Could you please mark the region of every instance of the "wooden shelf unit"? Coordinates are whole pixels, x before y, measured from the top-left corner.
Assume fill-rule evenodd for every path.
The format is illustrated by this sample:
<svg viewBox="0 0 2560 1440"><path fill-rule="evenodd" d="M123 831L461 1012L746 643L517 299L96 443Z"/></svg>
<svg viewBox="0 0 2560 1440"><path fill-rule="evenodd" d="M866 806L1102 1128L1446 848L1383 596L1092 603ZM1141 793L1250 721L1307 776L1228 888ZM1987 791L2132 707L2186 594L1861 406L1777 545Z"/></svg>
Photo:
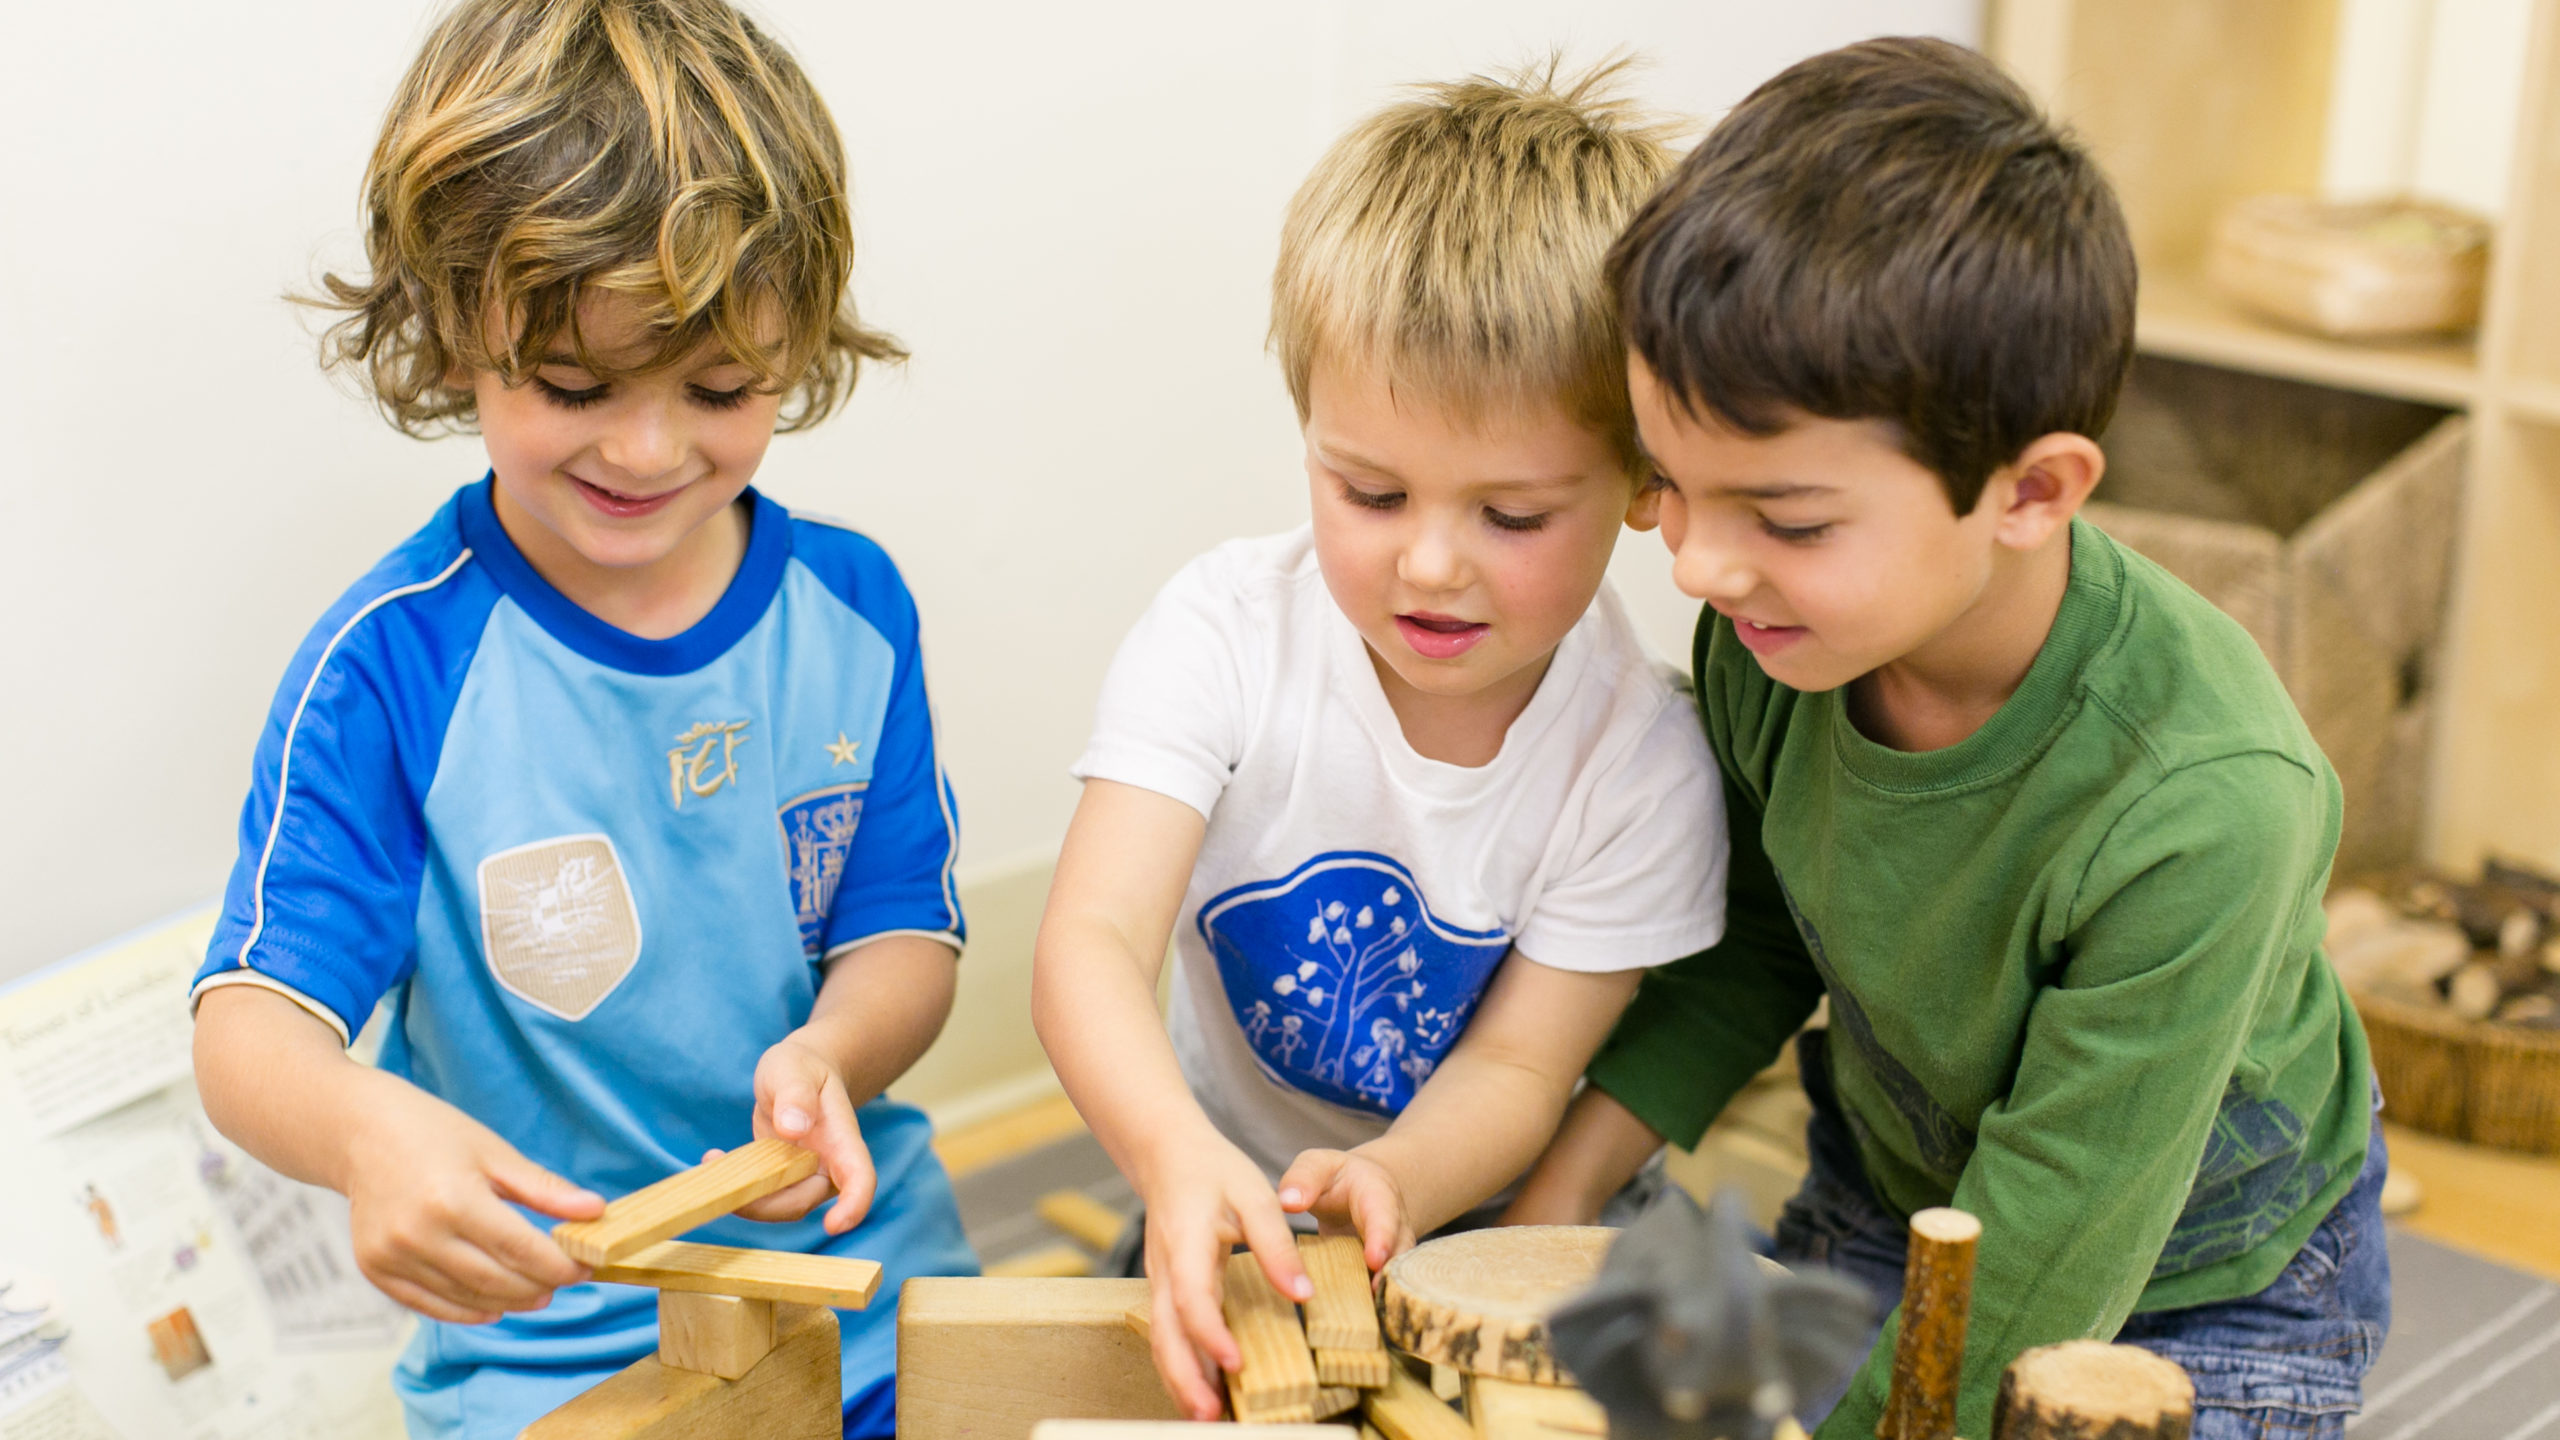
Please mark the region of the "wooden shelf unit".
<svg viewBox="0 0 2560 1440"><path fill-rule="evenodd" d="M2465 870L2491 852L2560 867L2560 98L2560 0L2534 0L2513 167L2478 336L2379 346L2336 342L2266 323L2212 296L2198 275L2212 216L2245 194L2318 189L2339 23L2337 0L1993 0L1988 48L2084 138L2117 184L2143 269L2137 343L2145 353L2465 409L2473 424L2428 783L2425 858Z"/></svg>

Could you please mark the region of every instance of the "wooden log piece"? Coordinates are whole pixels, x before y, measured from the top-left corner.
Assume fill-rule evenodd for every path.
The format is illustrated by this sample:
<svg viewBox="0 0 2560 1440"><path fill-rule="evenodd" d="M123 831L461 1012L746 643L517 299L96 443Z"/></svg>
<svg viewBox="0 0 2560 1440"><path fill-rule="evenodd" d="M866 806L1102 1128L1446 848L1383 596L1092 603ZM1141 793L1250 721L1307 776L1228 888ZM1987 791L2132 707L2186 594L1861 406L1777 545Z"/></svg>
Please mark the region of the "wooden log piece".
<svg viewBox="0 0 2560 1440"><path fill-rule="evenodd" d="M898 1432L901 1440L1026 1440L1035 1424L1049 1419L1180 1420L1181 1413L1160 1382L1141 1326L1148 1312L1148 1283L1145 1279L926 1277L908 1280L898 1296Z"/></svg>
<svg viewBox="0 0 2560 1440"><path fill-rule="evenodd" d="M1462 1372L1542 1384L1558 1383L1563 1377L1553 1357L1545 1322L1549 1311L1590 1285L1617 1230L1593 1226L1516 1226L1465 1232L1420 1244L1387 1264L1380 1313L1388 1341L1406 1352Z"/></svg>
<svg viewBox="0 0 2560 1440"><path fill-rule="evenodd" d="M1238 1251L1227 1257L1224 1279L1223 1316L1242 1353L1242 1367L1227 1379L1236 1418L1250 1422L1290 1423L1280 1418L1304 1410L1310 1422L1318 1387L1314 1364L1295 1307L1264 1276L1259 1260L1249 1251Z"/></svg>
<svg viewBox="0 0 2560 1440"><path fill-rule="evenodd" d="M1475 1440L1466 1422L1401 1366L1393 1367L1389 1384L1381 1389L1363 1392L1362 1416L1388 1440Z"/></svg>
<svg viewBox="0 0 2560 1440"><path fill-rule="evenodd" d="M723 1295L849 1310L864 1309L876 1293L883 1272L880 1263L871 1260L679 1242L662 1242L639 1250L620 1263L595 1267L592 1278L604 1282L645 1286L668 1291Z"/></svg>
<svg viewBox="0 0 2560 1440"><path fill-rule="evenodd" d="M1128 1223L1128 1217L1079 1190L1063 1189L1042 1196L1036 1206L1037 1213L1044 1221L1070 1238L1098 1252L1107 1253L1113 1249Z"/></svg>
<svg viewBox="0 0 2560 1440"><path fill-rule="evenodd" d="M1954 1440L1957 1392L1962 1368L1976 1247L1982 1229L1978 1219L1965 1212L1937 1206L1911 1216L1901 1319L1885 1412L1875 1431L1881 1440Z"/></svg>
<svg viewBox="0 0 2560 1440"><path fill-rule="evenodd" d="M1357 1351L1316 1348L1313 1353L1319 1383L1328 1386L1343 1386L1361 1389L1376 1389L1386 1385L1394 1363L1389 1352L1382 1347Z"/></svg>
<svg viewBox="0 0 2560 1440"><path fill-rule="evenodd" d="M2082 1340L2035 1348L2022 1353L2003 1373L1995 1401L1992 1440L2187 1440L2192 1426L2193 1388L2190 1378L2178 1364L2141 1347Z"/></svg>
<svg viewBox="0 0 2560 1440"><path fill-rule="evenodd" d="M774 1301L744 1299L732 1296L661 1291L658 1308L660 1333L657 1358L666 1366L712 1374L728 1380L741 1378L771 1351L775 1342L776 1309Z"/></svg>
<svg viewBox="0 0 2560 1440"><path fill-rule="evenodd" d="M604 1215L593 1221L565 1222L553 1228L553 1238L571 1258L591 1267L618 1262L647 1246L689 1230L817 1172L818 1156L777 1137L750 1143L609 1203Z"/></svg>
<svg viewBox="0 0 2560 1440"><path fill-rule="evenodd" d="M518 1440L699 1440L713 1436L755 1436L762 1440L838 1440L842 1433L839 1336L835 1316L825 1307L782 1305L776 1310L777 1339L773 1350L739 1379L727 1380L709 1373L667 1366L654 1356L643 1358L524 1428Z"/></svg>
<svg viewBox="0 0 2560 1440"><path fill-rule="evenodd" d="M1319 1350L1383 1352L1384 1343L1378 1322L1377 1305L1361 1240L1354 1236L1301 1236L1298 1241L1301 1259L1314 1286L1313 1296L1304 1304L1307 1342Z"/></svg>

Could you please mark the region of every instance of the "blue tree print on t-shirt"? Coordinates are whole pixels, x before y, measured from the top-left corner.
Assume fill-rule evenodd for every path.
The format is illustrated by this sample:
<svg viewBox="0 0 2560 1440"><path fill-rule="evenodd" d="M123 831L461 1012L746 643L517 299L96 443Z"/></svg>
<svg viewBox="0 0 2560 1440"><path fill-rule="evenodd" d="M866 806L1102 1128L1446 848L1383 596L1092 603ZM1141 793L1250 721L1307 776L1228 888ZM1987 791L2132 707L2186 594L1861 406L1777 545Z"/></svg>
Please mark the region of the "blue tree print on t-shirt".
<svg viewBox="0 0 2560 1440"><path fill-rule="evenodd" d="M1478 931L1451 926L1434 917L1408 870L1390 857L1359 851L1318 854L1281 879L1233 887L1202 905L1197 924L1213 953L1236 1020L1263 1068L1280 1083L1341 1105L1387 1115L1398 1114L1454 1044L1510 942L1502 929Z"/></svg>

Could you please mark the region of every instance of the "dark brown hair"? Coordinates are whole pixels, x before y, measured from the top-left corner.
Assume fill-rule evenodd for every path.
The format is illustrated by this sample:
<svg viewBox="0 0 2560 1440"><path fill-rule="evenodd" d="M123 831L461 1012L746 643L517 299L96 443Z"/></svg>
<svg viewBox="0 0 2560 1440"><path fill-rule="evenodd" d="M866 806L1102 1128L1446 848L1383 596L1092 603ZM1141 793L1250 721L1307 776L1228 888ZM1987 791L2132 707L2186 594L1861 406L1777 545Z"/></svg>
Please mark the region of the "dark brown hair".
<svg viewBox="0 0 2560 1440"><path fill-rule="evenodd" d="M318 305L346 314L324 337L323 362L359 372L388 418L412 435L473 426L474 392L450 382L456 367L484 370L521 384L559 338L599 380L626 375L595 358L576 322L581 298L596 293L636 301L654 343L638 372L671 366L710 343L754 372L758 387L785 393L778 429L814 424L843 402L863 362L902 358L894 339L861 323L848 292L854 248L842 144L825 106L790 54L724 0L461 0L436 25L397 91L364 179L366 276L324 275Z"/></svg>
<svg viewBox="0 0 2560 1440"><path fill-rule="evenodd" d="M1626 336L1661 384L1690 412L1756 435L1776 434L1799 417L1887 420L1899 430L1903 452L1938 475L1957 513L1971 512L1988 477L2044 433L2100 434L2110 417L2132 353L2136 266L2116 197L2091 158L1988 59L1942 40L1888 37L1800 61L1757 89L1713 130L1639 213L1608 257Z"/></svg>

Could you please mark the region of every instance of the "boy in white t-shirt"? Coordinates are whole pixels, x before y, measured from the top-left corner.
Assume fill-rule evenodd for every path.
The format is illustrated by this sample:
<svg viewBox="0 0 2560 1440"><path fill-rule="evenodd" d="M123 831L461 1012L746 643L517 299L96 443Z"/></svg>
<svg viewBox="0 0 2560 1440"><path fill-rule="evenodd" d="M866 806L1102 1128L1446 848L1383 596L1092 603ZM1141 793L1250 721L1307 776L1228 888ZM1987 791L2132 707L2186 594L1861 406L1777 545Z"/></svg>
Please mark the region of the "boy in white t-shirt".
<svg viewBox="0 0 2560 1440"><path fill-rule="evenodd" d="M1687 696L1643 654L1603 576L1621 522L1634 522L1644 464L1629 415L1622 342L1599 262L1618 229L1669 168L1660 130L1602 94L1604 71L1560 88L1550 75L1440 85L1361 124L1334 146L1291 204L1274 285L1273 333L1303 424L1314 521L1292 534L1223 545L1180 571L1124 642L1107 681L1037 950L1034 1017L1068 1092L1145 1203L1155 1360L1174 1397L1200 1419L1219 1412L1213 1371L1241 1364L1217 1306L1223 1256L1245 1242L1283 1294L1308 1295L1286 1211L1358 1231L1371 1267L1497 1194L1532 1162L1643 969L1699 950L1721 935L1725 842L1719 786ZM1170 933L1178 955L1169 1024L1158 1016L1155 984Z"/></svg>

